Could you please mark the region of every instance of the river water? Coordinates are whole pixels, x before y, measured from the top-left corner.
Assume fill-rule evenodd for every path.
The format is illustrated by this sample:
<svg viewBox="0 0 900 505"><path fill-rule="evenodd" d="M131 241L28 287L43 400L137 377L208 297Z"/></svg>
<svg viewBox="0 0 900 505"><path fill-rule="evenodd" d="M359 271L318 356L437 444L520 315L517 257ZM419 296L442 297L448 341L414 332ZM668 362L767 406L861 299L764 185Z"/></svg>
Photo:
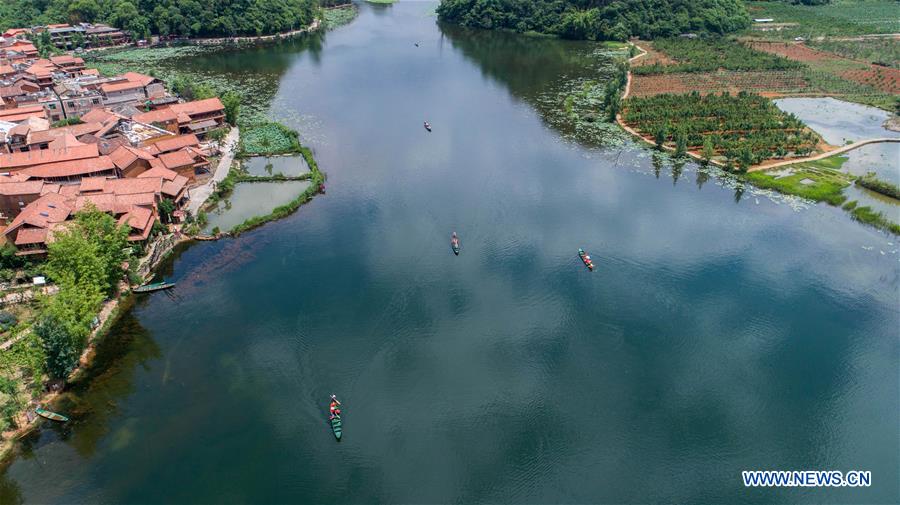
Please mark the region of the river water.
<svg viewBox="0 0 900 505"><path fill-rule="evenodd" d="M840 209L776 198L656 156L614 132L569 130L553 114L559 92L602 63L603 51L586 44L438 27L431 3L411 2L384 7L364 4L355 22L310 40L193 61L278 81L273 113L297 126L329 177L328 192L292 216L231 240L197 244L181 251L161 272L178 285L173 291L140 297L104 342L88 379L75 384L61 407L74 419L25 439L0 481L2 503L513 503L685 502L698 503L888 503L900 500L898 346L900 258L893 238L854 222ZM746 489L739 472L749 469L871 470L873 487L832 489ZM345 402L344 439L337 444L325 420L331 392ZM598 268L589 273L575 255L580 246L592 253ZM456 258L447 244L452 230L461 234L463 252Z"/></svg>

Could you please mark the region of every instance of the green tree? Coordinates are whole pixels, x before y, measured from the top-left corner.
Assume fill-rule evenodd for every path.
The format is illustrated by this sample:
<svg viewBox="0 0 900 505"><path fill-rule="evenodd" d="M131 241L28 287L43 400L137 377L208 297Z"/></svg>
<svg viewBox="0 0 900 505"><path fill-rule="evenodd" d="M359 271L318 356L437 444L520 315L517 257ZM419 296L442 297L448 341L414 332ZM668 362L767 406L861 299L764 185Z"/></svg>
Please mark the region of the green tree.
<svg viewBox="0 0 900 505"><path fill-rule="evenodd" d="M744 147L739 150L738 156L738 167L741 172L746 172L753 163L754 159L753 154L749 147Z"/></svg>
<svg viewBox="0 0 900 505"><path fill-rule="evenodd" d="M666 125L662 125L658 127L654 134L654 139L656 146L660 149L662 149L667 137Z"/></svg>
<svg viewBox="0 0 900 505"><path fill-rule="evenodd" d="M236 125L239 115L241 102L241 98L237 93L231 92L227 92L222 96L221 100L225 110L226 121L232 125Z"/></svg>
<svg viewBox="0 0 900 505"><path fill-rule="evenodd" d="M101 9L100 5L94 0L74 0L67 6L69 23L92 22L97 19Z"/></svg>
<svg viewBox="0 0 900 505"><path fill-rule="evenodd" d="M158 204L159 211L163 221L167 223L171 222L172 215L175 210L175 205L173 201L169 198L165 198Z"/></svg>
<svg viewBox="0 0 900 505"><path fill-rule="evenodd" d="M710 136L705 136L703 142L702 155L703 159L707 164L711 161L715 154L713 142Z"/></svg>
<svg viewBox="0 0 900 505"><path fill-rule="evenodd" d="M41 340L46 357L46 369L51 378L58 379L65 379L76 366L80 353L79 346L75 337L71 335L66 325L54 317L46 316L39 319L34 325L33 330Z"/></svg>
<svg viewBox="0 0 900 505"><path fill-rule="evenodd" d="M113 217L94 208L90 208L78 213L74 221L63 231L56 232L53 240L48 247L47 273L62 286L80 286L90 285L97 286L100 292L112 295L115 291L118 283L122 276L122 264L130 257L127 240L128 230L125 226L118 226Z"/></svg>
<svg viewBox="0 0 900 505"><path fill-rule="evenodd" d="M0 376L0 394L3 398L3 402L0 406L0 426L3 432L10 427L16 427L16 422L15 417L22 409L22 404L18 381L5 376Z"/></svg>
<svg viewBox="0 0 900 505"><path fill-rule="evenodd" d="M682 157L686 155L687 151L687 137L682 130L678 130L675 135L675 141L676 145L675 152L675 156Z"/></svg>

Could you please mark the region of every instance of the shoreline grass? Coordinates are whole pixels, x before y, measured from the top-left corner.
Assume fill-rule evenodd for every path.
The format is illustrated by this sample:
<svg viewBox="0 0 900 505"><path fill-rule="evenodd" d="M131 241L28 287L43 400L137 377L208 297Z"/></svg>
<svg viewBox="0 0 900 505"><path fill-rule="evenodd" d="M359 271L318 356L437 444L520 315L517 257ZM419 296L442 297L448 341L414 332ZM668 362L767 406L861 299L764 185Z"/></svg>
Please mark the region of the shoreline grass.
<svg viewBox="0 0 900 505"><path fill-rule="evenodd" d="M818 202L825 202L831 205L836 206L843 204L847 198L842 191L852 183L852 177L839 171L840 167L849 159L844 156L834 156L814 162L797 164L787 169L790 173L779 177L767 171L750 172L742 174L742 178L753 185L765 189L772 189L783 193L797 196ZM808 180L812 183L802 183Z"/></svg>
<svg viewBox="0 0 900 505"><path fill-rule="evenodd" d="M877 178L874 173L870 173L865 176L858 178L856 184L860 186L893 199L900 200L900 186Z"/></svg>
<svg viewBox="0 0 900 505"><path fill-rule="evenodd" d="M852 218L857 221L896 235L900 235L900 225L891 221L882 214L884 213L873 210L870 206L858 206L854 205L849 210ZM855 201L850 203L856 203Z"/></svg>

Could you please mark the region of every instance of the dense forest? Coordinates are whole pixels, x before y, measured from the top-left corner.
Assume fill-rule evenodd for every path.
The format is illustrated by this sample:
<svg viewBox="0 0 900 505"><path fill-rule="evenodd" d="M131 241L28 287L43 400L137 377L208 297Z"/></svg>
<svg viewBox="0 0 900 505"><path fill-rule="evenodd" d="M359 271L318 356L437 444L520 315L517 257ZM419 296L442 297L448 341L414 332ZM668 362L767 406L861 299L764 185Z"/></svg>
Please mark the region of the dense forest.
<svg viewBox="0 0 900 505"><path fill-rule="evenodd" d="M206 1L190 0L0 0L0 29L54 23L103 22L126 30L136 39L146 38L151 34L201 37L243 35L261 35L287 31L310 23L318 6L316 0L211 0Z"/></svg>
<svg viewBox="0 0 900 505"><path fill-rule="evenodd" d="M727 33L748 27L750 20L742 0L442 0L438 13L440 20L472 27L509 29L521 32L532 31L558 35L565 38L599 40L624 40L632 36L651 38L674 36L684 33Z"/></svg>

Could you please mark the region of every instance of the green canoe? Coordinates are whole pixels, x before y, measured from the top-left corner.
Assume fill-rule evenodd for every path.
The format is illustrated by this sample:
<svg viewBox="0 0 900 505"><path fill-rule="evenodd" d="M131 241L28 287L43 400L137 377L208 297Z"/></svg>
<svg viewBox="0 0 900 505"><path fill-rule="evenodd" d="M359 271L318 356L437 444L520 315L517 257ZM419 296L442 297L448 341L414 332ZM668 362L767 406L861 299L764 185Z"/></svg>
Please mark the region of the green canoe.
<svg viewBox="0 0 900 505"><path fill-rule="evenodd" d="M334 435L337 440L340 440L342 435L342 424L340 416L334 416L331 420L331 425Z"/></svg>
<svg viewBox="0 0 900 505"><path fill-rule="evenodd" d="M174 283L166 282L157 282L159 283L147 284L133 288L131 292L138 293L144 293L167 289L174 287L175 285Z"/></svg>
<svg viewBox="0 0 900 505"><path fill-rule="evenodd" d="M40 408L36 408L34 412L44 418L56 421L65 422L69 420L67 417L57 413Z"/></svg>

